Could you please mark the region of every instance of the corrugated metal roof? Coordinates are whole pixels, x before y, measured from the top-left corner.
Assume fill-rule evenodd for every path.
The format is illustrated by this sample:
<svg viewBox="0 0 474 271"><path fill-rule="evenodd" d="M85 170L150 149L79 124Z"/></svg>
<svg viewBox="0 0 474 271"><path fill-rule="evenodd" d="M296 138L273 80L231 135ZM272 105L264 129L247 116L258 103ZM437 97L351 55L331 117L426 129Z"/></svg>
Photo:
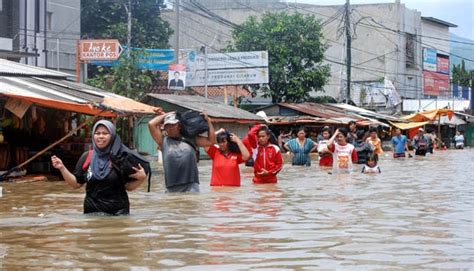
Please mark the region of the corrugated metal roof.
<svg viewBox="0 0 474 271"><path fill-rule="evenodd" d="M215 101L216 100L207 99L203 97L195 95L180 95L158 94L149 94L146 96L155 99L156 99L182 107L196 111L202 112L206 112L210 117L232 119L237 120L241 120L264 121L261 117L244 110Z"/></svg>
<svg viewBox="0 0 474 271"><path fill-rule="evenodd" d="M72 76L69 74L43 68L27 65L11 61L4 59L0 59L0 76L29 76L44 77L65 78Z"/></svg>
<svg viewBox="0 0 474 271"><path fill-rule="evenodd" d="M379 119L394 121L399 121L400 119L396 117L390 116L383 114L377 113L372 111L347 104L326 104L327 106L340 108L345 110L351 112L351 111L363 116L368 117Z"/></svg>
<svg viewBox="0 0 474 271"><path fill-rule="evenodd" d="M347 114L341 109L336 108L324 105L325 104L311 103L302 103L298 104L294 103L280 103L277 105L284 107L307 114L311 116L315 116L316 117L329 119L330 118L342 118L347 117ZM359 117L353 117L356 119L362 119Z"/></svg>

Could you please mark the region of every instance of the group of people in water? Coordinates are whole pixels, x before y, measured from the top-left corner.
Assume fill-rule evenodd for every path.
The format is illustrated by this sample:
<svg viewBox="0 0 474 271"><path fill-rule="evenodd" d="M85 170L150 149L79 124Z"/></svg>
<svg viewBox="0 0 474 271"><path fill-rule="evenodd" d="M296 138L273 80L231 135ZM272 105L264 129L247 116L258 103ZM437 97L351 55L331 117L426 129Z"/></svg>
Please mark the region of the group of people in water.
<svg viewBox="0 0 474 271"><path fill-rule="evenodd" d="M182 124L174 111L154 117L148 124L150 134L162 153L165 188L168 193L183 192L199 192L199 174L198 170L199 148L204 149L212 161L211 186L240 186L241 181L239 165L245 163L249 166L253 166L253 184L277 183L277 176L284 164L282 152L288 153L292 158L292 166L311 166L311 152L317 152L319 157L319 167L332 169L331 173L349 173L353 171L353 163L363 163L362 173L382 173L378 163L379 157L383 152L382 143L374 127L362 136L354 121L349 123L349 129L343 128L337 129L333 134L329 127L324 127L316 142L307 137L307 132L303 127L298 129L295 138L287 138L288 134L281 133L277 140L270 129L266 125L260 124L253 125L243 139L223 129L216 131L209 116L202 114L202 118L207 122L208 130L193 137L184 137L182 133ZM67 169L59 157L52 156L51 160L54 168L58 169L67 184L74 188L79 188L86 184L86 195L84 201L84 213L97 213L111 215L122 215L129 214L129 202L127 191L135 190L146 180L147 174L140 164L133 168L134 173L125 177L118 168L114 166L110 158L113 147L122 144L114 126L110 121L101 120L95 123L92 132L92 151L85 152L79 159L73 173ZM405 158L409 150L407 137L397 127L391 141L394 150L393 158ZM432 139L424 135L424 130L420 128L412 143L416 155L424 155L432 150Z"/></svg>

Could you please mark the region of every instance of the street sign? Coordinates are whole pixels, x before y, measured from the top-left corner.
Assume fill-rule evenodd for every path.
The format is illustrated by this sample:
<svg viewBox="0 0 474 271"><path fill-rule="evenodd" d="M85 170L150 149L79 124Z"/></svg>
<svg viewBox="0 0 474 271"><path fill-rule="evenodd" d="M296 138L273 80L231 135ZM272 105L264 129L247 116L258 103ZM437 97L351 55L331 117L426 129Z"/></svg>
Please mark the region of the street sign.
<svg viewBox="0 0 474 271"><path fill-rule="evenodd" d="M105 40L81 40L79 43L79 56L80 60L84 61L103 60L109 60L107 61L117 60L122 52L122 48L118 40L114 39L109 39Z"/></svg>

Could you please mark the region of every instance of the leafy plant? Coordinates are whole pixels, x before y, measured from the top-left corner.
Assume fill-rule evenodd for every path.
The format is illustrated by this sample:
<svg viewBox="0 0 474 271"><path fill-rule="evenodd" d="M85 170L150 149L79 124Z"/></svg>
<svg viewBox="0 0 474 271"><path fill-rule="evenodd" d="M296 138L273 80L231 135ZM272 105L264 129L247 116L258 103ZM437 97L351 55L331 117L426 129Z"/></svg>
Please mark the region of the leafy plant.
<svg viewBox="0 0 474 271"><path fill-rule="evenodd" d="M308 99L310 91L322 91L330 75L329 65L322 65L324 54L327 47L322 36L320 22L313 16L296 13L290 15L286 11L277 13L265 13L261 19L251 16L241 25L232 31L233 44L229 46L229 50L250 51L267 50L269 54L269 72L270 82L262 88L264 95L272 98L273 102L299 102Z"/></svg>

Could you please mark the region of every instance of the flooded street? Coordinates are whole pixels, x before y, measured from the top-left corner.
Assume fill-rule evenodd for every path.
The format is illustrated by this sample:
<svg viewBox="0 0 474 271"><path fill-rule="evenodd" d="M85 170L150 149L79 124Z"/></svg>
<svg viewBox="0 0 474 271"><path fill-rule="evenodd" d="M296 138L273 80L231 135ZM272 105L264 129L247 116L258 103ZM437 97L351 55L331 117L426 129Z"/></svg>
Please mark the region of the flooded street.
<svg viewBox="0 0 474 271"><path fill-rule="evenodd" d="M145 186L130 194L131 215L124 217L95 217L82 215L83 189L73 191L62 182L41 182L26 184L3 183L3 196L0 200L0 270L92 268L146 270L151 269L210 270L243 270L360 269L445 269L474 268L474 198L473 173L474 150L438 152L431 156L394 161L386 155L380 162L382 174L373 176L356 173L346 176L333 176L319 169L315 160L311 168L292 167L286 163L276 185L251 185L251 170L242 166L242 188L209 188L211 165L207 160L200 164L201 194L164 194L163 175L155 175L151 193L145 193Z"/></svg>

